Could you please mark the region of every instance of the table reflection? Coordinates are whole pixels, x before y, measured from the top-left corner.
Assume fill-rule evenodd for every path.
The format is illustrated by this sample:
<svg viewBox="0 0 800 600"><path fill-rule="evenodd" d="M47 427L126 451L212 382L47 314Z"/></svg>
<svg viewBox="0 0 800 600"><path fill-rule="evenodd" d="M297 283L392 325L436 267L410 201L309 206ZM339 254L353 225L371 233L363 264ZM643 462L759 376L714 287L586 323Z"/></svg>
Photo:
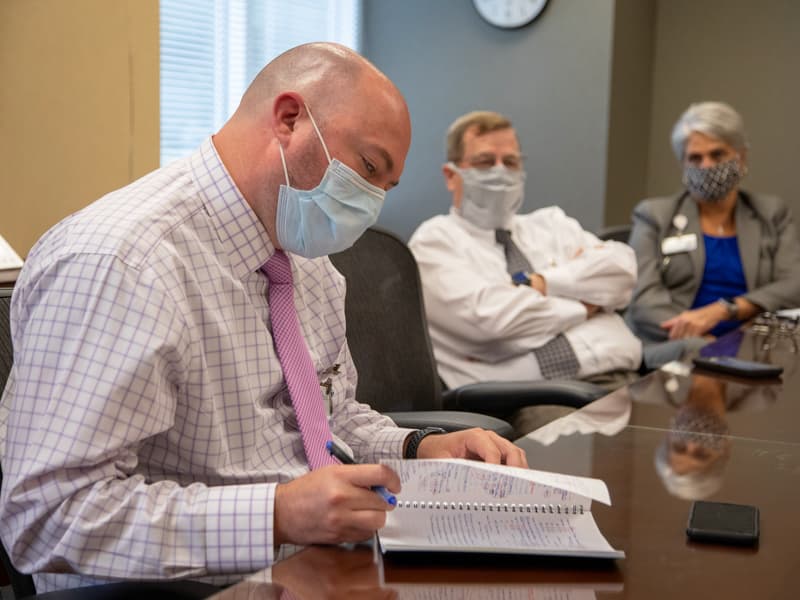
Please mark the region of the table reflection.
<svg viewBox="0 0 800 600"><path fill-rule="evenodd" d="M525 435L522 439L532 440L546 446L551 444L561 437L576 434L588 434L599 433L603 435L612 436L622 430L629 422L631 411L631 400L626 388L622 388L575 411L553 421Z"/></svg>
<svg viewBox="0 0 800 600"><path fill-rule="evenodd" d="M356 548L311 546L292 556L275 564L272 569L272 580L291 593L287 598L295 598L299 600L357 600L361 599L394 600L398 597L396 592L383 586L380 556L376 557L371 548L357 547Z"/></svg>
<svg viewBox="0 0 800 600"><path fill-rule="evenodd" d="M382 560L370 548L362 546L309 546L277 562L272 567L256 574L214 596L214 600L395 600L399 597L397 592L383 585Z"/></svg>
<svg viewBox="0 0 800 600"><path fill-rule="evenodd" d="M719 490L722 485L725 471L737 435L747 436L749 428L738 423L736 428L730 424L730 414L751 415L765 411L774 404L782 389L780 381L756 382L696 371L684 363L671 363L660 370L527 435L524 439L548 446L565 436L598 434L611 437L627 426L644 426L662 430L663 439L652 456L652 463L663 485L670 494L679 498L693 500L707 498Z"/></svg>
<svg viewBox="0 0 800 600"><path fill-rule="evenodd" d="M631 419L631 424L667 428L673 428L676 423L684 430L707 433L707 420L693 420L688 418L694 411L688 410L703 406L704 412L720 416L715 420L728 419L723 416L733 412L744 413L757 413L768 410L781 394L783 387L780 380L751 380L691 370L690 366L679 363L670 363L660 370L632 384L624 391L634 405L662 407L661 416L646 412ZM714 432L747 435L731 428L716 428Z"/></svg>
<svg viewBox="0 0 800 600"><path fill-rule="evenodd" d="M528 600L532 598L557 598L561 600L594 600L596 592L621 592L625 589L618 572L601 562L599 567L585 567L574 570L564 569L559 561L545 559L535 562L514 557L463 555L463 559L438 555L433 557L421 555L398 557L396 562L375 554L371 547L310 546L214 596L213 600L443 600Z"/></svg>
<svg viewBox="0 0 800 600"><path fill-rule="evenodd" d="M683 401L679 405L663 440L656 450L655 459L656 469L668 491L675 496L686 499L699 499L708 497L717 491L722 485L724 469L730 455L731 445L727 420L726 389L728 383L721 379L700 375L695 375L689 379L690 384Z"/></svg>

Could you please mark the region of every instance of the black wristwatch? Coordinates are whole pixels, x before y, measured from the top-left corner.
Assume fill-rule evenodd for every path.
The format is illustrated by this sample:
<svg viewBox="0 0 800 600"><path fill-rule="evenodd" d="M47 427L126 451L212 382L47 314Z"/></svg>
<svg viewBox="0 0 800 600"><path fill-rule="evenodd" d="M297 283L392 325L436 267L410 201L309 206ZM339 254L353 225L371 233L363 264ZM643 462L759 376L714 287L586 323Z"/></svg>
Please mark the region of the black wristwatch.
<svg viewBox="0 0 800 600"><path fill-rule="evenodd" d="M438 427L427 427L411 433L408 439L404 454L404 459L413 459L417 458L417 453L419 445L424 438L432 434L443 434L447 432L443 429Z"/></svg>
<svg viewBox="0 0 800 600"><path fill-rule="evenodd" d="M717 301L721 304L726 308L728 315L728 320L737 320L739 310L734 298L730 297L720 298Z"/></svg>

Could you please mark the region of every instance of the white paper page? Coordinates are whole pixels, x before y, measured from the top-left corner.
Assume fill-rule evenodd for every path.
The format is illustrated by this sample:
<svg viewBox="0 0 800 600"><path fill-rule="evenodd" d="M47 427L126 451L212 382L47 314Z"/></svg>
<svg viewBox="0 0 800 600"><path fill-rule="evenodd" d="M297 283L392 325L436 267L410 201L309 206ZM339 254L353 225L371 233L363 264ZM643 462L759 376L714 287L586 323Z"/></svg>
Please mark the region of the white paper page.
<svg viewBox="0 0 800 600"><path fill-rule="evenodd" d="M397 500L477 501L482 502L575 504L590 508L589 498L610 505L610 496L606 485L602 480L473 461L460 459L408 460L397 459L381 461L399 474L403 488Z"/></svg>
<svg viewBox="0 0 800 600"><path fill-rule="evenodd" d="M23 262L21 258L13 249L4 238L0 235L0 270L9 269L18 269L23 266Z"/></svg>
<svg viewBox="0 0 800 600"><path fill-rule="evenodd" d="M613 549L599 531L591 513L565 515L537 514L519 512L430 509L399 507L387 514L387 524L378 532L383 550L460 551L493 552L593 556L609 554L620 557L625 555Z"/></svg>
<svg viewBox="0 0 800 600"><path fill-rule="evenodd" d="M800 308L794 308L790 309L785 309L779 310L775 313L779 316L789 318L800 318Z"/></svg>

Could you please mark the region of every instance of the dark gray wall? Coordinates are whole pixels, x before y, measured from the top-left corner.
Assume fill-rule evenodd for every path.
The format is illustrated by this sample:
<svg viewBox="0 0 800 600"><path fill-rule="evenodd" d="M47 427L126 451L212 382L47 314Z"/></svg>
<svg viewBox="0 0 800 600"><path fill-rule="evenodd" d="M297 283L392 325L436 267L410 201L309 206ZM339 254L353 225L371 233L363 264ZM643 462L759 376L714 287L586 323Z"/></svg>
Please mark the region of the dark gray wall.
<svg viewBox="0 0 800 600"><path fill-rule="evenodd" d="M451 203L439 170L444 161L444 133L457 116L474 109L493 109L507 115L515 124L527 161L527 193L523 212L556 203L591 230L603 224L610 83L610 69L614 11L614 0L552 0L539 19L523 29L508 31L495 28L482 21L469 0L364 0L364 53L397 84L409 103L414 136L400 187L389 194L379 224L407 238L422 220L447 211Z"/></svg>
<svg viewBox="0 0 800 600"><path fill-rule="evenodd" d="M614 24L610 105L609 118L609 139L607 157L607 174L605 198L605 223L611 225L629 223L631 211L636 202L645 196L651 113L652 64L653 60L656 0L616 0Z"/></svg>
<svg viewBox="0 0 800 600"><path fill-rule="evenodd" d="M670 193L680 188L680 171L669 145L669 135L674 122L691 102L706 100L722 100L730 103L742 113L751 143L749 173L743 184L746 189L777 194L789 202L795 215L800 215L800 197L794 177L800 157L800 123L796 117L800 99L800 3L795 0L659 0L656 21L656 46L653 67L653 96L647 188L650 195Z"/></svg>

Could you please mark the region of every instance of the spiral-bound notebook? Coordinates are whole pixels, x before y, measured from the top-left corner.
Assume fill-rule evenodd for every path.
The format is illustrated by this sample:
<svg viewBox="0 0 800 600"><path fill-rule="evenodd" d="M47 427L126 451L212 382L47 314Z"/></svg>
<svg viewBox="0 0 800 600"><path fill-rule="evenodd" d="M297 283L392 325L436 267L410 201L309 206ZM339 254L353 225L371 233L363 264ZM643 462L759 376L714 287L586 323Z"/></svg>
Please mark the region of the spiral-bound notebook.
<svg viewBox="0 0 800 600"><path fill-rule="evenodd" d="M378 533L382 552L407 551L475 552L609 558L624 558L624 552L611 547L598 528L591 511L592 499L611 505L607 487L602 480L457 459L391 460L382 461L397 472L402 482L402 491L397 496L397 507L388 513L386 524Z"/></svg>

